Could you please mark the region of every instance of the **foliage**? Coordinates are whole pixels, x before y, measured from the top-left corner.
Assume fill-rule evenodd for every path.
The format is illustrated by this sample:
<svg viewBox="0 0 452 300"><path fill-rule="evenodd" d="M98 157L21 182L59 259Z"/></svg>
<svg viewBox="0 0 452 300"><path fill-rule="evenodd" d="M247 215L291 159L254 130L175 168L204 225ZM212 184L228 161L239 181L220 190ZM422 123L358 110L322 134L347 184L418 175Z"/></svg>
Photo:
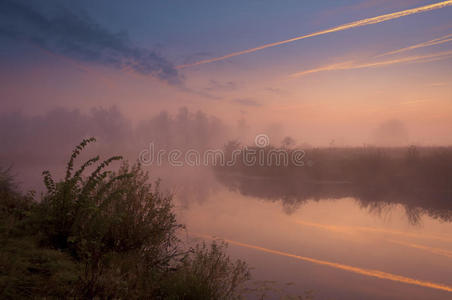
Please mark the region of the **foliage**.
<svg viewBox="0 0 452 300"><path fill-rule="evenodd" d="M75 290L77 282L78 266L68 255L60 251L51 249L38 247L36 241L31 237L2 239L0 247L0 298L5 299L30 298L37 297L47 297L62 298L76 295Z"/></svg>
<svg viewBox="0 0 452 300"><path fill-rule="evenodd" d="M247 266L245 262L239 260L234 262L224 253L227 246L224 242L218 242L214 241L209 247L204 243L201 245L197 245L192 254L184 259L182 267L177 272L170 284L168 290L172 291L172 298L179 299L238 299L243 288L242 284L250 279L250 274Z"/></svg>
<svg viewBox="0 0 452 300"><path fill-rule="evenodd" d="M264 148L254 147L242 147L233 141L224 146L227 159L232 156L233 151L236 151L236 163L224 166L216 165L215 170L216 177L229 188L236 190L244 194L274 201L281 201L286 212L292 212L310 199L336 199L351 197L357 200L361 207L375 213L384 212L395 205L401 205L405 208L409 221L415 224L420 222L422 216L426 215L444 221L452 221L452 147L404 147L386 148L367 146L361 147L297 148L268 146ZM302 164L296 164L290 158L287 165L274 165L266 163L244 163L245 148L266 158L270 157L271 151L283 151L289 159L295 151L303 151Z"/></svg>
<svg viewBox="0 0 452 300"><path fill-rule="evenodd" d="M172 197L161 192L158 181L150 185L148 175L139 164L131 166L125 161L117 171L110 170L111 163L122 159L118 155L102 161L97 156L86 161L78 169L74 167L76 160L86 146L96 140L91 138L82 141L74 150L68 162L64 179L57 182L48 171L43 171L44 181L47 190L40 202L33 201L33 194L22 196L15 188L7 172L0 173L0 275L0 298L45 297L104 298L121 298L224 299L238 296L238 290L242 283L249 279L248 266L242 261L233 262L225 253L225 246L214 243L209 248L204 244L193 249L186 249L178 237L178 232L185 227L178 223L173 210ZM83 175L90 170L89 176Z"/></svg>

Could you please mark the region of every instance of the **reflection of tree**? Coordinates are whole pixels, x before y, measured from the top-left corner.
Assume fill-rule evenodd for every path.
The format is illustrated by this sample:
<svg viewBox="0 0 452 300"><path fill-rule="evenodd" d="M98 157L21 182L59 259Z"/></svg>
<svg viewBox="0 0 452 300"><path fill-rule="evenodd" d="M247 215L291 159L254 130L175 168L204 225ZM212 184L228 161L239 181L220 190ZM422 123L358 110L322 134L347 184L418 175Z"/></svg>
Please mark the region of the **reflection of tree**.
<svg viewBox="0 0 452 300"><path fill-rule="evenodd" d="M291 212L308 200L337 199L345 197L352 197L358 200L361 207L373 212L381 212L399 204L404 206L410 222L417 223L423 214L445 221L452 221L452 148L376 148L366 147L364 148L335 148L306 150L306 160L312 162L309 166L299 167L291 165L281 167L256 165L251 167L244 166L239 159L237 164L231 167L216 168L216 175L220 182L226 186L243 194L273 201L281 201L286 211Z"/></svg>

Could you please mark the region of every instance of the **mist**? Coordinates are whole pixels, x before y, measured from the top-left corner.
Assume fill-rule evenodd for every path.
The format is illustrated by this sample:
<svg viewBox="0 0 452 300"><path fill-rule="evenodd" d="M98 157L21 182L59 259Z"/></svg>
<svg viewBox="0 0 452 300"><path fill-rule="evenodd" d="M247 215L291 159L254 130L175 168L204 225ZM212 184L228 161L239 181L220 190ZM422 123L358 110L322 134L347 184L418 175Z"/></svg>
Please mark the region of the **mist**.
<svg viewBox="0 0 452 300"><path fill-rule="evenodd" d="M381 0L313 1L215 1L137 1L132 4L115 0L46 1L0 0L0 298L163 299L439 299L450 299L452 271L452 30L451 22L452 0L393 1Z"/></svg>
<svg viewBox="0 0 452 300"><path fill-rule="evenodd" d="M413 136L402 121L395 119L383 122L375 128L369 127L368 137L359 142L349 143L333 134L323 138L324 142L317 143L302 138L310 135L303 133L288 135L287 132L294 132L282 123L269 121L266 125L261 122L255 124L243 117L234 123L223 120L219 117L206 113L201 110L191 111L186 107L181 107L173 113L163 110L140 120L135 120L128 117L116 105L108 108L98 107L87 110L61 108L54 108L41 115L34 115L17 112L0 113L0 138L3 142L0 152L0 160L3 166L9 166L23 181L23 188L42 189L40 173L49 166L59 170L66 162L69 154L78 141L88 137L95 137L98 141L91 153L98 152L104 156L120 154L133 163L138 160L140 153L152 144L155 151L162 150L170 151L176 149L183 151L193 149L201 152L210 149L222 149L229 141L236 141L240 144L254 146L256 136L264 133L272 146L287 146L308 149L315 147L354 147L362 145L385 147L405 147L413 145ZM208 168L181 168L176 172L167 166L153 164L149 168L154 176L167 179L179 177L183 178L189 173L191 178L201 178L209 173ZM325 130L317 129L320 134L325 134Z"/></svg>

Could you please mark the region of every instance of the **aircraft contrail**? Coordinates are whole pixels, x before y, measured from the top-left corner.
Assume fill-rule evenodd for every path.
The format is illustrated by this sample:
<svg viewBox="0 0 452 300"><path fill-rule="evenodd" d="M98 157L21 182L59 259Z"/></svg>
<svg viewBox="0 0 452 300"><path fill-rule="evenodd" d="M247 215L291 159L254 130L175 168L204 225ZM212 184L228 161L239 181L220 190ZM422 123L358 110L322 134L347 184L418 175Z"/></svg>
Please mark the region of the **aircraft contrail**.
<svg viewBox="0 0 452 300"><path fill-rule="evenodd" d="M396 54L403 52L420 48L430 46L446 43L452 41L452 34L450 34L445 36L438 38L425 42L413 45L403 48L393 51L388 52L375 56L376 58L379 57Z"/></svg>
<svg viewBox="0 0 452 300"><path fill-rule="evenodd" d="M256 250L296 259L330 267L366 276L383 279L419 286L450 292L452 292L452 286L443 285L427 281L418 280L413 278L403 276L385 272L377 270L360 268L333 262L326 261L308 257L302 256L280 251L249 244L227 239L221 239L227 243ZM193 235L208 239L215 239L214 237L207 235L190 233Z"/></svg>
<svg viewBox="0 0 452 300"><path fill-rule="evenodd" d="M192 63L176 66L177 69L180 69L198 65L210 63L227 59L233 57L254 52L268 48L285 44L308 38L345 30L358 27L379 23L409 15L425 12L442 8L452 5L452 0L448 0L432 4L410 9L378 16L364 19L341 25L328 29L308 34L277 42L266 44L256 47L232 53L219 57L207 59Z"/></svg>
<svg viewBox="0 0 452 300"><path fill-rule="evenodd" d="M371 68L382 67L384 66L402 63L412 63L429 62L452 57L452 51L446 51L442 52L426 55L411 56L407 57L389 60L372 62L362 63L345 62L341 63L333 64L303 71L291 74L290 77L296 77L314 73L326 71L347 70L356 69Z"/></svg>

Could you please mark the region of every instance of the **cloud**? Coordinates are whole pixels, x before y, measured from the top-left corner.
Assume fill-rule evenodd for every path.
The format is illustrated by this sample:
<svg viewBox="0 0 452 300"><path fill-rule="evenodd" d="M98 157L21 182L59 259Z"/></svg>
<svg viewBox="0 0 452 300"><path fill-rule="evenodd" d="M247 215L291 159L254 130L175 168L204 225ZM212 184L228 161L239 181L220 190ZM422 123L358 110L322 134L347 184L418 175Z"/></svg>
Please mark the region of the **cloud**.
<svg viewBox="0 0 452 300"><path fill-rule="evenodd" d="M238 86L237 87L237 83L233 81L228 81L223 83L215 80L210 80L207 87L206 86L205 90L212 91L227 91L236 90Z"/></svg>
<svg viewBox="0 0 452 300"><path fill-rule="evenodd" d="M279 95L286 94L287 92L279 88L276 88L268 87L263 90L270 93L278 94Z"/></svg>
<svg viewBox="0 0 452 300"><path fill-rule="evenodd" d="M333 64L294 73L289 76L293 77L297 77L319 72L330 71L347 70L369 68L375 68L404 63L422 63L451 58L452 56L452 51L444 51L442 52L425 55L412 56L390 60L370 62L359 63L350 61Z"/></svg>
<svg viewBox="0 0 452 300"><path fill-rule="evenodd" d="M27 4L5 0L0 0L0 36L8 37L15 40L25 41L48 51L85 62L92 62L124 70L131 70L140 74L154 76L171 84L180 84L181 78L173 64L154 51L138 47L132 44L125 33L113 33L106 29L86 15L77 15L66 9L59 9L57 15L49 16Z"/></svg>
<svg viewBox="0 0 452 300"><path fill-rule="evenodd" d="M187 57L184 58L184 63L188 63L192 61L202 59L206 57L212 56L212 53L208 52L198 52L187 56Z"/></svg>
<svg viewBox="0 0 452 300"><path fill-rule="evenodd" d="M192 63L177 66L176 68L180 69L188 67L220 61L233 57L258 51L268 48L277 46L293 42L304 39L327 34L330 33L347 30L353 28L374 24L376 24L406 16L438 9L452 5L452 0L448 0L432 4L410 9L364 19L345 24L320 31L277 42L265 44L257 47L235 52L222 56L203 60Z"/></svg>
<svg viewBox="0 0 452 300"><path fill-rule="evenodd" d="M237 98L239 99L234 99L233 102L234 102L241 105L246 106L251 106L258 107L263 105L261 104L256 101L252 99L246 98Z"/></svg>

